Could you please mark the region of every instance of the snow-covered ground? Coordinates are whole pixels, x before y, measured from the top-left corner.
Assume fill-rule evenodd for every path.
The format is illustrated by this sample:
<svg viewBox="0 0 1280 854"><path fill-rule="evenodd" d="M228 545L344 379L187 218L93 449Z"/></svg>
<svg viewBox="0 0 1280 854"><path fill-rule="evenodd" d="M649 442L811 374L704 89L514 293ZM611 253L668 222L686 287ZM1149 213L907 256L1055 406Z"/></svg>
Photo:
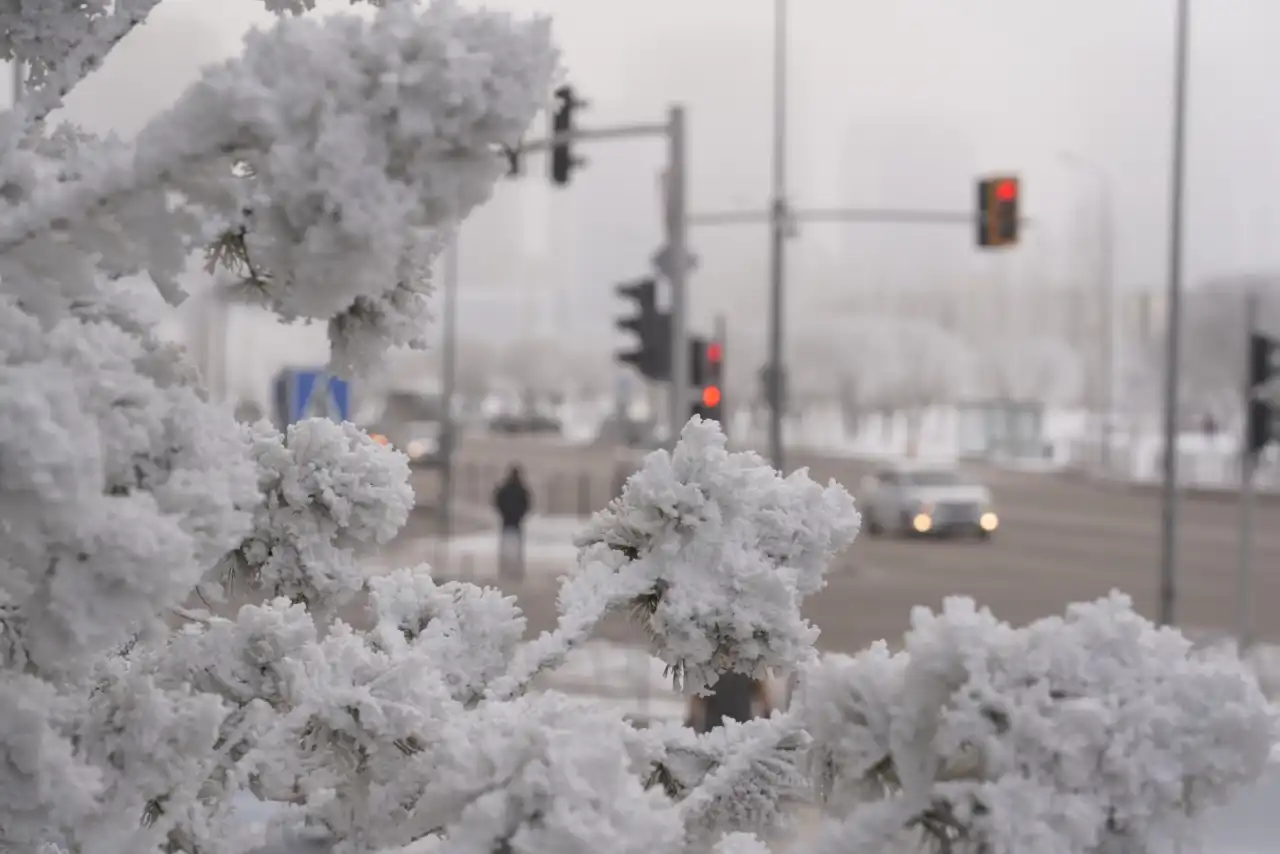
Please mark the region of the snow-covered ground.
<svg viewBox="0 0 1280 854"><path fill-rule="evenodd" d="M408 547L412 552L407 555L398 550L392 557L379 556L366 561L367 571L377 574L405 564L407 559L430 563L439 576L482 584L497 581L499 534L491 529L449 538L426 537L414 540ZM553 581L573 567L577 555L571 541L584 525L584 520L570 516L532 516L526 521L524 549L526 580Z"/></svg>

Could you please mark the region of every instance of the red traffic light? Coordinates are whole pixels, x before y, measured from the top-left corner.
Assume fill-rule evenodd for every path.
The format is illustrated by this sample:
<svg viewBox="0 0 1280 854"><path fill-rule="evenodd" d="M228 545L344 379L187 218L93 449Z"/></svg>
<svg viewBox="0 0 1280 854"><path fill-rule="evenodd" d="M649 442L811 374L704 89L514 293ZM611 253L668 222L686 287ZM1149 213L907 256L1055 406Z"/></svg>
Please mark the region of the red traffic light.
<svg viewBox="0 0 1280 854"><path fill-rule="evenodd" d="M707 348L707 360L711 363L718 363L722 361L723 351L722 345L717 342L711 342Z"/></svg>
<svg viewBox="0 0 1280 854"><path fill-rule="evenodd" d="M998 181L995 188L995 195L997 199L1002 202L1012 202L1017 198L1018 188L1016 180L1010 179Z"/></svg>
<svg viewBox="0 0 1280 854"><path fill-rule="evenodd" d="M720 389L716 386L709 386L703 389L702 396L702 406L709 408L714 408L720 404L722 397Z"/></svg>

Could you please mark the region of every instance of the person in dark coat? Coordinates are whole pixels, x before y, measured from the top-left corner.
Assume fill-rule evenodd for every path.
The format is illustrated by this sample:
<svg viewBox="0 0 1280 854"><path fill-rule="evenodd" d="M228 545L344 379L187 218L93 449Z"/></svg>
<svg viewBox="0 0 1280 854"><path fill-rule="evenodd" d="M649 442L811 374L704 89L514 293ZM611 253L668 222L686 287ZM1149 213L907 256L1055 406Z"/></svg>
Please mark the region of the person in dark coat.
<svg viewBox="0 0 1280 854"><path fill-rule="evenodd" d="M501 577L520 578L523 574L523 522L532 508L532 498L518 465L512 465L505 478L494 491L494 505L501 522L499 573Z"/></svg>
<svg viewBox="0 0 1280 854"><path fill-rule="evenodd" d="M500 517L504 530L512 529L519 530L531 508L531 498L530 493L523 479L519 465L513 465L509 468L506 478L496 487L494 495L494 505Z"/></svg>

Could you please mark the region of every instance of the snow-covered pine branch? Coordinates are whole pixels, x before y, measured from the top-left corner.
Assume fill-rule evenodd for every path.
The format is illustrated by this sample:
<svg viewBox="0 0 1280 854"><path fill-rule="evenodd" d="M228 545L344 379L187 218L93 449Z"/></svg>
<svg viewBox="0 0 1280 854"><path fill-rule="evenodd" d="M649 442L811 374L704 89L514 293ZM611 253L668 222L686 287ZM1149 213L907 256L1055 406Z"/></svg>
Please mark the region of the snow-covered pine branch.
<svg viewBox="0 0 1280 854"><path fill-rule="evenodd" d="M803 470L784 478L753 452L730 453L718 424L695 417L684 428L674 452L654 451L627 481L620 496L594 517L578 539L578 571L562 585L559 600L562 617L559 628L529 644L509 680L494 686L495 696L509 696L548 666L556 666L602 617L626 607L651 636L651 653L666 663L679 685L696 694L713 685L718 673L732 671L761 676L770 668L794 666L811 655L818 632L799 612L803 599L823 588L831 559L855 540L861 522L850 494L837 484L817 485Z"/></svg>
<svg viewBox="0 0 1280 854"><path fill-rule="evenodd" d="M329 322L335 367L345 371L372 366L389 345L421 344L426 314L427 268L451 227L487 197L504 168L495 149L518 138L543 100L556 63L544 21L520 22L499 13L469 12L442 0L424 8L403 0L386 4L369 21L353 16L288 18L247 38L244 55L209 70L167 111L148 123L133 144L63 139L57 151L36 152L30 140L9 139L13 202L0 217L0 271L12 292L48 320L69 300L92 290L95 273L147 271L170 301L182 298L176 279L191 248L213 244L215 256L238 269L261 301L286 316Z"/></svg>
<svg viewBox="0 0 1280 854"><path fill-rule="evenodd" d="M1129 598L1115 594L1096 602L1071 606L1065 614L1015 629L964 598L948 599L939 615L917 607L901 652L892 653L882 643L854 657L830 656L806 668L791 712L811 737L810 772L829 811L845 817L838 831L821 840L815 853L845 849L849 838L866 839L883 834L885 814L895 814L896 836L911 828L940 850L958 854L1040 852L1088 853L1161 851L1170 840L1187 840L1204 811L1258 778L1267 765L1276 734L1276 719L1253 677L1233 652L1195 650L1176 629L1159 629L1133 611Z"/></svg>
<svg viewBox="0 0 1280 854"><path fill-rule="evenodd" d="M184 297L177 278L191 252L210 246L221 260L230 235L263 301L288 316L329 322L337 368L371 365L388 347L421 339L430 255L461 217L486 197L502 166L493 149L518 137L543 101L556 63L546 22L465 10L454 3L385 2L372 18L289 19L248 39L244 55L212 70L129 143L38 122L157 4L152 0L76 1L0 7L0 54L25 61L27 97L0 125L0 407L0 509L6 522L0 534L0 847L7 851L241 851L261 841L261 829L244 828L228 813L236 790L268 785L257 756L303 768L295 735L337 731L316 691L273 680L273 650L297 650L296 661L325 662L314 613L283 600L244 609L231 621L185 608L173 613L182 630L169 636L164 617L202 581L204 592L228 569L265 591L328 607L361 583L354 561L362 548L387 540L406 516L409 495L404 462L347 426L304 422L282 438L261 427L246 435L223 408L208 401L181 350L161 344L113 282L146 271L170 303ZM338 625L326 637L339 681L359 686L395 672L383 653L359 641L372 663L359 671ZM297 708L286 716L275 704L287 692ZM345 749L336 735L322 752Z"/></svg>

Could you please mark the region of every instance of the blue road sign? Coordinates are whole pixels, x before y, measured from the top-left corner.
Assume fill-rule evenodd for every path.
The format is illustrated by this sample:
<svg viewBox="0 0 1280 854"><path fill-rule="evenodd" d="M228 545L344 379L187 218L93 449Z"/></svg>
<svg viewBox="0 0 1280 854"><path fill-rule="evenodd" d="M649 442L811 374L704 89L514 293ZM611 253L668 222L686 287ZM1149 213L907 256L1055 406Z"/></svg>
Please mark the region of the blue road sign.
<svg viewBox="0 0 1280 854"><path fill-rule="evenodd" d="M303 419L320 417L340 421L350 420L350 384L321 370L286 370L277 377L277 401L285 424L290 424Z"/></svg>

